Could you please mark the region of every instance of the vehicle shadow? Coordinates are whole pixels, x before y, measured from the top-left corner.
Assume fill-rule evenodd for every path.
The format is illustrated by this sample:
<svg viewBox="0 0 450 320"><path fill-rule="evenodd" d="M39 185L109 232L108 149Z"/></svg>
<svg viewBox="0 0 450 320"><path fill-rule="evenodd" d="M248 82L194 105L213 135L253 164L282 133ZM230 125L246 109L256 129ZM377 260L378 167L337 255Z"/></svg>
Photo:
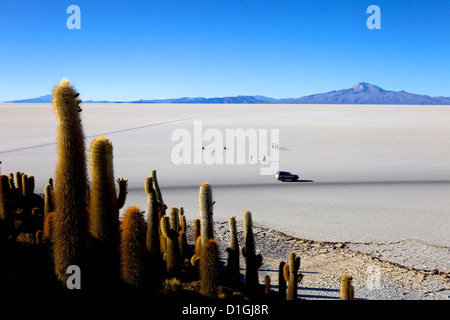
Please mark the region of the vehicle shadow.
<svg viewBox="0 0 450 320"><path fill-rule="evenodd" d="M302 180L298 179L300 180L288 180L282 181L280 182L291 183L311 183L315 181L311 180Z"/></svg>

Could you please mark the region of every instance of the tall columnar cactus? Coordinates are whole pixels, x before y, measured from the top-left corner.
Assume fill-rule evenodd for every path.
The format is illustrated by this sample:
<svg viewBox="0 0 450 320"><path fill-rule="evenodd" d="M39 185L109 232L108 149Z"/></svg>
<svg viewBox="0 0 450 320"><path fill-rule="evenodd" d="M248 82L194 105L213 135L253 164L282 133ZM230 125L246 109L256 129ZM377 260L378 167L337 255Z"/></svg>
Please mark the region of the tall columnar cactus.
<svg viewBox="0 0 450 320"><path fill-rule="evenodd" d="M213 211L213 205L214 205L212 193L212 189L210 185L206 183L203 183L200 188L199 193L199 203L200 219L202 248L209 239L214 239Z"/></svg>
<svg viewBox="0 0 450 320"><path fill-rule="evenodd" d="M201 284L200 293L205 296L212 299L217 297L218 293L219 273L219 267L220 263L218 245L214 239L208 239L203 249L200 265L200 276Z"/></svg>
<svg viewBox="0 0 450 320"><path fill-rule="evenodd" d="M279 291L279 296L280 300L286 300L286 295L287 285L286 280L284 276L284 267L286 264L286 262L285 261L281 261L279 265L278 284Z"/></svg>
<svg viewBox="0 0 450 320"><path fill-rule="evenodd" d="M119 278L119 254L118 249L120 240L118 196L116 194L113 165L113 147L111 142L102 135L93 140L90 150L90 165L92 181L90 196L89 213L90 221L91 249L90 263L93 281L100 287L106 287L105 282L110 284ZM127 181L122 179L125 186Z"/></svg>
<svg viewBox="0 0 450 320"><path fill-rule="evenodd" d="M87 201L87 183L85 149L85 138L81 122L78 94L66 79L56 86L53 95L53 107L59 122L57 138L58 159L56 173L54 232L52 237L54 253L55 272L60 281L67 282L67 268L71 265L76 265L84 271L86 256L86 241L88 230Z"/></svg>
<svg viewBox="0 0 450 320"><path fill-rule="evenodd" d="M228 253L227 271L227 275L228 281L231 287L237 287L240 283L240 269L239 252L240 252L237 234L236 223L236 216L231 216L228 221L230 232L230 239L229 246L225 249Z"/></svg>
<svg viewBox="0 0 450 320"><path fill-rule="evenodd" d="M284 265L283 271L285 280L288 284L288 289L286 299L289 300L297 300L297 295L298 283L303 279L303 275L298 272L300 265L300 257L295 256L295 253L291 252L290 257L289 264Z"/></svg>
<svg viewBox="0 0 450 320"><path fill-rule="evenodd" d="M120 247L121 269L122 280L133 287L141 288L145 286L145 272L146 268L145 259L145 234L142 227L144 222L143 215L140 209L136 206L132 206L127 209L120 227L121 227L121 242Z"/></svg>
<svg viewBox="0 0 450 320"><path fill-rule="evenodd" d="M152 177L147 177L145 181L145 190L148 196L147 228L146 233L146 248L149 258L148 269L149 267L149 284L152 288L156 288L161 284L162 262L160 239L160 231L159 206L155 191L153 188L153 184Z"/></svg>
<svg viewBox="0 0 450 320"><path fill-rule="evenodd" d="M170 218L166 215L161 218L161 230L166 240L166 265L167 271L170 275L174 276L178 275L178 274L181 269L181 257L178 239L179 235L178 231L173 228L170 223ZM170 215L178 214L178 209L172 206L170 210Z"/></svg>
<svg viewBox="0 0 450 320"><path fill-rule="evenodd" d="M92 179L90 197L90 232L93 238L103 244L109 244L115 246L118 240L119 232L119 210L117 204L117 200L114 177L113 162L113 147L111 142L102 135L93 140L90 150L90 166Z"/></svg>
<svg viewBox="0 0 450 320"><path fill-rule="evenodd" d="M244 279L246 287L249 293L255 293L259 286L258 270L262 264L262 258L261 254L256 255L255 243L254 239L252 223L252 219L251 212L247 210L244 213L244 221L245 243L242 249L243 256L245 257L246 264L245 275Z"/></svg>
<svg viewBox="0 0 450 320"><path fill-rule="evenodd" d="M161 252L160 249L160 237L159 230L160 222L158 208L158 202L155 190L154 191L152 177L147 177L145 181L145 190L148 195L148 211L147 222L146 245L147 250L152 257L159 257Z"/></svg>
<svg viewBox="0 0 450 320"><path fill-rule="evenodd" d="M346 274L345 274L341 277L340 282L340 300L353 300L354 298L354 289L351 283L352 279L352 277Z"/></svg>

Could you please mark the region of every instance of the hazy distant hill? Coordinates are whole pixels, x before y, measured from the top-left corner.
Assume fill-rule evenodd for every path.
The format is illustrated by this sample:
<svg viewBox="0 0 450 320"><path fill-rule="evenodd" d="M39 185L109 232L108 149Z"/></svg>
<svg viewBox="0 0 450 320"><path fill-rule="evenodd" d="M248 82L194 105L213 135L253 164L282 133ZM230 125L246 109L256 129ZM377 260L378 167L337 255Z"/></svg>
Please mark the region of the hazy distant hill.
<svg viewBox="0 0 450 320"><path fill-rule="evenodd" d="M442 104L450 104L450 97L432 97L425 95L414 94L403 91L388 91L374 85L363 82L352 87L352 88L311 95L293 99L283 99L283 103L312 104L403 104L422 105L427 104L431 105Z"/></svg>
<svg viewBox="0 0 450 320"><path fill-rule="evenodd" d="M99 101L85 100L84 103L120 103L124 102L133 103L207 103L230 104L266 104L270 103L289 104L387 104L434 105L450 105L450 97L432 97L425 95L414 94L403 91L388 91L370 83L361 82L351 88L305 96L298 98L277 99L258 95L254 96L247 96L241 95L233 97L219 97L215 98L193 97L186 97L170 99L163 99L124 101ZM9 101L15 103L51 103L51 95L45 95L41 97L21 100Z"/></svg>

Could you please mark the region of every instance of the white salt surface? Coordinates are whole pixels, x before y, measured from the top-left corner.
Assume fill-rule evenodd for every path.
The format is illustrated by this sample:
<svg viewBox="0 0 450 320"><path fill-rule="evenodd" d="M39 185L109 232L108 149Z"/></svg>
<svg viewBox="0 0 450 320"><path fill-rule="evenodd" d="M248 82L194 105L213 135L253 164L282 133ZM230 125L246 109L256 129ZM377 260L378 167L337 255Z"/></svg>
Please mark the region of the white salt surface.
<svg viewBox="0 0 450 320"><path fill-rule="evenodd" d="M225 221L233 214L241 221L244 210L252 211L255 224L284 232L295 237L320 241L374 242L378 243L413 240L436 246L449 247L450 240L450 106L315 105L230 105L154 104L84 104L82 114L87 150L95 137L103 135L112 141L114 148L114 166L116 178L125 177L129 182L129 192L126 207L136 204L146 211L147 197L144 191L144 179L156 168L165 203L169 206L183 206L190 221L198 217L198 188L205 181L212 184L215 202L214 213L215 221ZM202 121L203 129L216 128L225 134L225 129L279 129L280 141L280 169L299 174L301 182L277 182L273 176L259 175L262 164L222 165L175 165L171 160L171 152L177 142L171 141L171 134L175 129L186 128L193 134L194 121ZM36 176L36 192L42 192L49 177L54 177L57 157L56 146L57 121L51 104L0 104L0 157L2 174L19 171Z"/></svg>

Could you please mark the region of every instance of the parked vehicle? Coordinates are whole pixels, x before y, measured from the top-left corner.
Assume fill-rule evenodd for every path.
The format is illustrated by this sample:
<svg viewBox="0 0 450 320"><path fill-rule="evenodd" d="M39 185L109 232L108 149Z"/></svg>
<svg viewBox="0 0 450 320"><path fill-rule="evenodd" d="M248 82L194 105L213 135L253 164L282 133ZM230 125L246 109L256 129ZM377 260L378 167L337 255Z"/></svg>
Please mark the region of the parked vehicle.
<svg viewBox="0 0 450 320"><path fill-rule="evenodd" d="M299 178L299 176L286 171L280 171L276 173L275 177L280 181L286 181L288 180L293 181L297 181Z"/></svg>

